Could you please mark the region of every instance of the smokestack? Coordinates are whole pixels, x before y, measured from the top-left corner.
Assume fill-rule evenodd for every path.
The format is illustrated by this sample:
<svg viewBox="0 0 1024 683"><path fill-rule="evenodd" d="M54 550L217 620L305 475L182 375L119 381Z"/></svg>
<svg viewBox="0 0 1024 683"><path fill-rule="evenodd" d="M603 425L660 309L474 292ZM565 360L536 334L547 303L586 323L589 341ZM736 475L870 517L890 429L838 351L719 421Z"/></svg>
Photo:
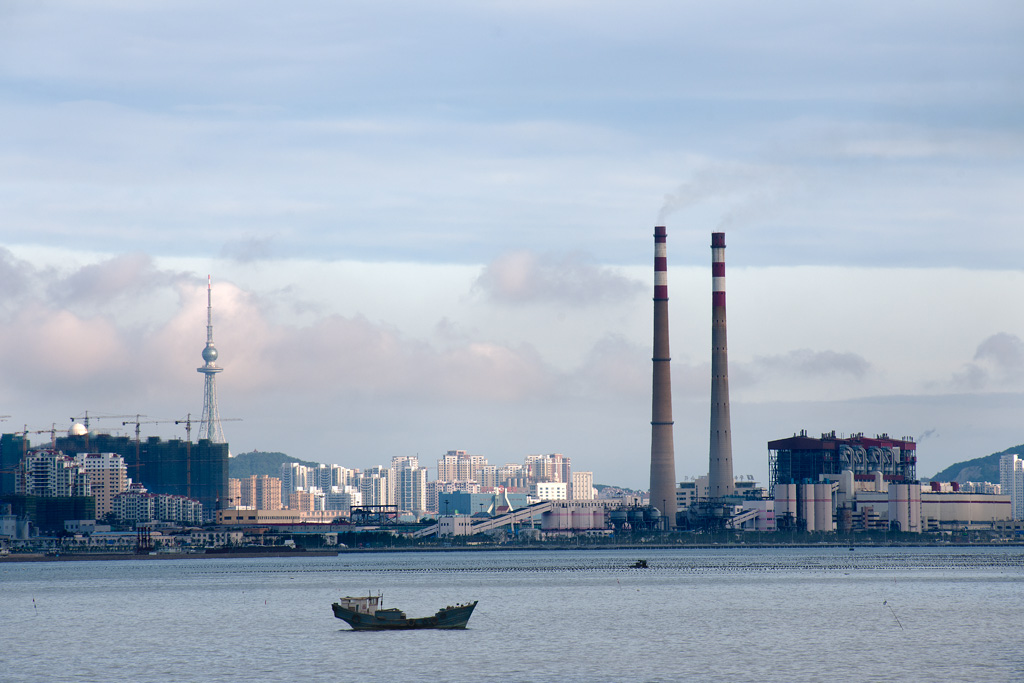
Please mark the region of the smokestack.
<svg viewBox="0 0 1024 683"><path fill-rule="evenodd" d="M725 248L725 233L712 233L712 369L709 478L709 498L715 499L735 494L732 461L730 407L729 400L724 252Z"/></svg>
<svg viewBox="0 0 1024 683"><path fill-rule="evenodd" d="M671 386L669 338L667 270L667 232L665 227L659 225L655 230L654 287L654 328L652 400L653 406L652 415L650 504L658 508L667 519L668 528L675 528L676 495Z"/></svg>

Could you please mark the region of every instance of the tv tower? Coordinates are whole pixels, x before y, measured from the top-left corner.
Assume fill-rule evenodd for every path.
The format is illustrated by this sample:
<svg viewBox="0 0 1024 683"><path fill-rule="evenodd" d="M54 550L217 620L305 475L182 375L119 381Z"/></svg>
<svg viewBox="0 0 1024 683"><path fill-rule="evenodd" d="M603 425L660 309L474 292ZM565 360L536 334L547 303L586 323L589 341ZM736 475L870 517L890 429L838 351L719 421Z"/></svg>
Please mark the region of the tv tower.
<svg viewBox="0 0 1024 683"><path fill-rule="evenodd" d="M219 355L213 341L212 308L212 280L208 274L207 340L202 354L204 365L196 370L205 375L203 411L197 437L199 439L205 438L214 443L226 443L221 423L217 401L215 375L224 370L215 363Z"/></svg>

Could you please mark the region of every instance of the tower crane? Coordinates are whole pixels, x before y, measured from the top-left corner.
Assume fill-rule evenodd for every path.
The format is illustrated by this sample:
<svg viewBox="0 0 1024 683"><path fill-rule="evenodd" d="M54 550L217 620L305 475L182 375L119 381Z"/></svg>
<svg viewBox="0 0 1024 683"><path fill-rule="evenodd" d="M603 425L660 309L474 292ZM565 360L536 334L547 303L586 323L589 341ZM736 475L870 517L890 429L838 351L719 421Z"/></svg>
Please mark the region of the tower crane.
<svg viewBox="0 0 1024 683"><path fill-rule="evenodd" d="M88 411L85 411L82 416L69 418L73 424L81 420L86 431L85 435L86 451L89 447L89 433L90 416ZM112 419L123 419L145 417L144 415L108 415L103 414L99 415L92 415L91 420Z"/></svg>

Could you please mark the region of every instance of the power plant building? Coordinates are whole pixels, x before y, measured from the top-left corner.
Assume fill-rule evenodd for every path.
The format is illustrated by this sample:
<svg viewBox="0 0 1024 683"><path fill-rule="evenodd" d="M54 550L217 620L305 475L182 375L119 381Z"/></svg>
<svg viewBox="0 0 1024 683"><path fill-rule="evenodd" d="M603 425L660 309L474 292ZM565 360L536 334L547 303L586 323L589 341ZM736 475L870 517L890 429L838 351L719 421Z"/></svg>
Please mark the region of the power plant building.
<svg viewBox="0 0 1024 683"><path fill-rule="evenodd" d="M875 472L881 472L886 481L903 483L916 482L916 443L908 437L896 439L884 434L871 438L856 433L848 438L837 437L835 432L823 434L818 438L808 436L805 430L797 435L769 442L769 485L815 483L825 476L835 479L845 470L850 470L858 480L873 479Z"/></svg>

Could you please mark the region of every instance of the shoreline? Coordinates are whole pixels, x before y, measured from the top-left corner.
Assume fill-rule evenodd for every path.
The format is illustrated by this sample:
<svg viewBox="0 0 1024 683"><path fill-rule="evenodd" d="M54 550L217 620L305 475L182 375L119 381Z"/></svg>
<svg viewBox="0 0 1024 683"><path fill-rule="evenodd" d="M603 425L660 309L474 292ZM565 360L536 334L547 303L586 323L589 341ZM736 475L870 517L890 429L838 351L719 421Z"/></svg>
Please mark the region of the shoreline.
<svg viewBox="0 0 1024 683"><path fill-rule="evenodd" d="M42 553L14 553L0 557L0 563L13 562L57 562L80 561L209 559L248 559L294 557L341 557L350 554L431 552L547 551L551 552L613 550L712 550L798 548L849 548L852 552L857 549L892 548L943 548L1002 547L1024 549L1024 541L1018 542L932 543L895 542L887 543L842 543L832 542L810 543L782 543L726 544L717 543L697 544L621 544L565 546L526 545L508 546L497 545L445 547L398 547L352 548L337 550L271 550L259 552L243 551L229 551L137 554L133 553L69 553L54 555Z"/></svg>

